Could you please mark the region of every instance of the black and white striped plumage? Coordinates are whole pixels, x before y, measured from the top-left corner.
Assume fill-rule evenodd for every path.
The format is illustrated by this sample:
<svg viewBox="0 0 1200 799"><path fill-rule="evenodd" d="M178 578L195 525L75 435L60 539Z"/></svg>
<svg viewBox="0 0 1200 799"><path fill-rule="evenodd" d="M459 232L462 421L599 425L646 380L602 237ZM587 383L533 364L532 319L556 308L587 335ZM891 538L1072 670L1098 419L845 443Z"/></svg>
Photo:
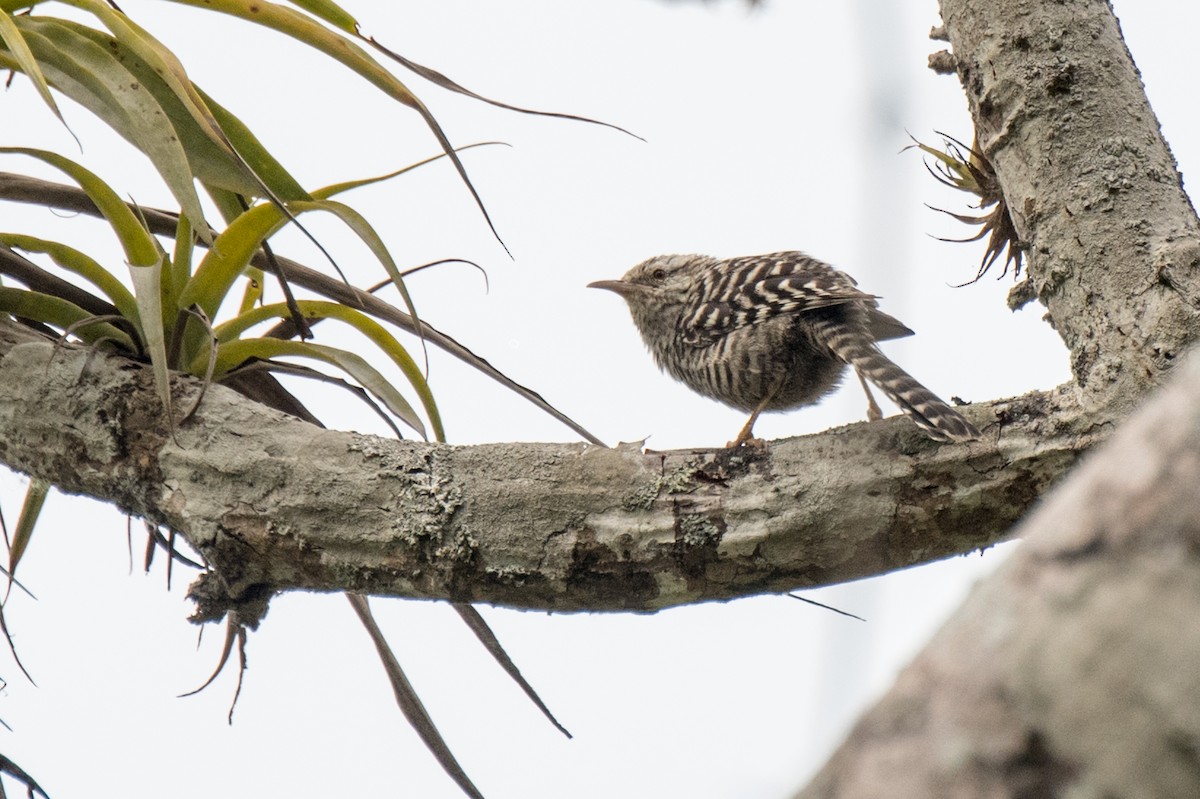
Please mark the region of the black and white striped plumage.
<svg viewBox="0 0 1200 799"><path fill-rule="evenodd" d="M634 322L660 368L697 392L753 414L737 443L746 439L758 412L785 410L815 403L837 386L848 364L879 388L935 441L964 441L980 437L977 428L882 354L875 342L913 334L904 324L879 310L874 296L860 291L850 276L801 252L782 252L722 260L700 255L669 255L652 258L633 268L620 281L601 281L590 285L619 293L628 303Z"/></svg>

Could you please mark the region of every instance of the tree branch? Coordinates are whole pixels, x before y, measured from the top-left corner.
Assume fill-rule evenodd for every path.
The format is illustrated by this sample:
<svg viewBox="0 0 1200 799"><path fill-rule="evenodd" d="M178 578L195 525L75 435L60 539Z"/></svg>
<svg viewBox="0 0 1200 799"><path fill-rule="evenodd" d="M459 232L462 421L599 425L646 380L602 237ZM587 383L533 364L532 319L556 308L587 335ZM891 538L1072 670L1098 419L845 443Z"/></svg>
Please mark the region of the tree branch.
<svg viewBox="0 0 1200 799"><path fill-rule="evenodd" d="M45 478L65 491L87 494L180 532L215 568L197 589L203 618L216 618L231 605L259 602L274 591L294 588L447 599L559 611L641 610L842 582L974 550L1000 540L1015 519L1109 427L1081 413L1069 392L1039 393L964 409L986 433L986 441L939 447L900 418L777 442L764 452L684 451L645 454L636 446L612 450L587 445L506 444L460 447L390 440L317 428L214 385L194 417L170 435L147 368L126 360L50 344L16 325L0 325L0 459L13 468ZM178 376L174 392L185 405L199 382Z"/></svg>

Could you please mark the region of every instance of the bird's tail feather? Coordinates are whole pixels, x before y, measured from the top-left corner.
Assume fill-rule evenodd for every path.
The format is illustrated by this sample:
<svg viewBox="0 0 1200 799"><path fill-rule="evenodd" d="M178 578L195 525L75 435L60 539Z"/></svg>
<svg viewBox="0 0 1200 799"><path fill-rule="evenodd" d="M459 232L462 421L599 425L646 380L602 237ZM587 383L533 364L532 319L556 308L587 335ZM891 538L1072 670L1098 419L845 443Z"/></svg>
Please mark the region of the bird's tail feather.
<svg viewBox="0 0 1200 799"><path fill-rule="evenodd" d="M975 440L981 437L979 430L959 412L939 398L882 353L862 332L832 321L820 320L817 324L827 345L841 358L882 391L912 420L933 439L946 442Z"/></svg>

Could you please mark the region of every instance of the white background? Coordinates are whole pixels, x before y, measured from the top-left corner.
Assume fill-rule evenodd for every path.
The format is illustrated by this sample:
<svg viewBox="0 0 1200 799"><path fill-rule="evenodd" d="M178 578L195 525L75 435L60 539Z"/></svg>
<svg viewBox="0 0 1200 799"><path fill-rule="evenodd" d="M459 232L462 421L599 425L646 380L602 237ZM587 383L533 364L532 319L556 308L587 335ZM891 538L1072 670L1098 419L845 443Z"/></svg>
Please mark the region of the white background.
<svg viewBox="0 0 1200 799"><path fill-rule="evenodd" d="M981 400L1050 387L1068 378L1065 350L1034 307L1014 315L1004 308L1010 279L954 288L974 275L983 246L940 244L929 235L966 235L922 202L963 212L966 198L937 188L907 144L906 130L932 143L937 129L970 141L969 121L957 80L927 70L926 55L945 46L925 38L938 21L934 2L773 3L755 12L735 3L593 2L445 0L391 4L346 2L369 33L483 94L521 106L589 115L634 130L646 143L595 126L512 114L411 81L457 144L500 138L513 147L473 150L463 158L515 260L498 248L454 172L444 162L347 197L379 227L402 265L451 256L474 259L488 268L490 292L476 272L460 265L414 276L409 284L422 314L608 441L647 439L652 448L721 445L742 425L742 415L694 395L657 372L616 296L583 288L660 252L700 252L722 256L801 248L850 272L918 335L887 346L890 354L937 393ZM576 738L566 742L541 719L444 605L379 599L373 604L404 665L467 771L489 797L784 797L803 784L995 557L990 552L806 595L868 617L865 625L786 598L763 597L651 615L555 615L483 609L510 653ZM19 576L40 598L17 597L5 608L9 626L37 688L2 659L0 751L36 776L53 797L460 796L400 717L369 642L342 597L321 595L280 596L249 645L250 667L232 728L224 722L235 674L227 672L200 698L175 699L204 680L219 653L222 631L209 628L197 652L182 569L167 592L161 556L149 577L129 568L123 516L97 503L53 494ZM127 0L121 6L179 52L195 80L243 118L306 186L387 172L436 152L437 145L414 114L295 43L226 18L164 3ZM1160 120L1185 173L1196 161L1193 51L1200 9L1176 1L1115 3ZM45 147L74 155L141 203L170 205L145 161L75 106L63 105L82 154L19 76L0 100L0 144ZM572 440L570 431L456 362L432 352L431 377L452 443ZM817 408L762 419L755 432L767 439L795 435L863 419L862 394L854 383ZM4 206L3 228L86 242L124 269L102 225L25 207ZM307 220L360 286L382 275L363 248L329 221ZM381 432L369 413L340 392L305 393L329 425ZM24 481L0 477L5 518L16 519ZM287 232L276 249L315 266L321 262L298 236ZM59 178L24 159L5 156L0 167Z"/></svg>

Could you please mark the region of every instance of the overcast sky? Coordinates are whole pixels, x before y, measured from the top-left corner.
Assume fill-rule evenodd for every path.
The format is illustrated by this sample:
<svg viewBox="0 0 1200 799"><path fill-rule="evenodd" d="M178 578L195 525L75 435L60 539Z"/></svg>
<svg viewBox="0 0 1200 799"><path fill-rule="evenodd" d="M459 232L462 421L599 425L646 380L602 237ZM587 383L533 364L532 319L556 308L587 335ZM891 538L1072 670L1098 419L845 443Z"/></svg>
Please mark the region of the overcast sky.
<svg viewBox="0 0 1200 799"><path fill-rule="evenodd" d="M940 395L983 400L1054 386L1069 377L1065 351L1036 306L1014 315L1004 308L1010 279L953 288L973 276L982 248L933 240L964 233L922 203L963 211L963 198L937 188L907 144L906 131L934 143L937 129L970 141L969 120L958 82L925 68L937 4L860 0L843 3L772 2L752 13L737 3L440 0L399 4L345 3L380 40L483 94L520 105L595 117L631 129L645 142L603 128L504 112L410 81L457 144L499 139L513 146L475 149L463 159L514 259L504 255L450 167L443 163L347 197L382 231L402 265L460 256L486 266L491 287L466 266L423 273L409 282L421 314L610 442L641 440L655 448L719 445L733 437L745 418L672 382L655 369L618 297L584 288L654 254L695 251L724 257L799 248L845 269L918 335L886 346L890 355ZM515 660L576 739L561 740L443 605L380 599L374 605L406 668L469 774L488 797L670 797L776 799L799 787L968 589L997 559L990 552L808 595L867 617L865 625L786 598L759 598L644 615L567 616L483 609ZM204 681L219 652L222 630L208 629L197 652L182 570L168 594L160 559L150 577L128 572L124 517L97 503L54 495L21 569L38 602L17 595L6 616L36 689L3 660L0 751L37 776L55 799L91 796L460 797L403 723L368 640L340 596L281 596L249 643L250 667L232 728L225 725L233 672L195 699L174 698ZM437 144L416 116L293 42L192 8L123 0L122 7L180 53L195 80L242 117L307 187L381 173L434 154ZM1199 163L1191 61L1200 10L1167 0L1114 3L1163 127L1185 174ZM571 431L454 361L432 354L431 377L451 443L574 440ZM146 162L68 102L64 114L84 145L80 159L140 203L170 204ZM80 152L20 77L0 99L0 143ZM762 418L755 431L765 439L797 435L864 418L862 392L853 381L818 408ZM121 261L100 224L6 205L3 227L89 242ZM336 225L313 217L312 226L359 285L379 280L378 265ZM337 392L306 394L329 425L383 433L369 414ZM16 518L24 481L6 474L0 480L5 518ZM297 235L285 232L277 250L317 266L320 261ZM0 168L50 174L10 155Z"/></svg>

